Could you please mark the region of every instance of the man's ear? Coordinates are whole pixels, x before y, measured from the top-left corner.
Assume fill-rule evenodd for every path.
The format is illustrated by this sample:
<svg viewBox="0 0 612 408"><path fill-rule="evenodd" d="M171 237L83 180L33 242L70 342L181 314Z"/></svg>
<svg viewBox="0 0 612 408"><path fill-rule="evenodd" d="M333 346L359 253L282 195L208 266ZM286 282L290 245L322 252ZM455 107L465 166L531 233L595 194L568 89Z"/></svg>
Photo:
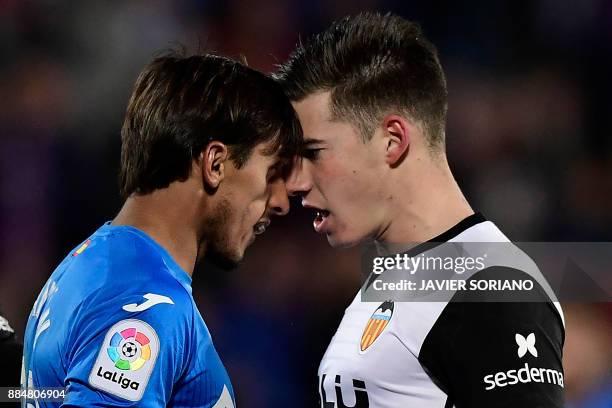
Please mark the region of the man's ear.
<svg viewBox="0 0 612 408"><path fill-rule="evenodd" d="M202 174L203 180L206 186L214 190L218 188L225 176L225 167L224 167L229 156L229 152L226 145L217 141L213 141L208 144L202 152L201 158Z"/></svg>
<svg viewBox="0 0 612 408"><path fill-rule="evenodd" d="M395 167L400 164L403 158L409 150L410 142L410 129L408 121L402 116L392 114L385 117L382 124L385 135L387 145L386 147L385 160L391 167Z"/></svg>

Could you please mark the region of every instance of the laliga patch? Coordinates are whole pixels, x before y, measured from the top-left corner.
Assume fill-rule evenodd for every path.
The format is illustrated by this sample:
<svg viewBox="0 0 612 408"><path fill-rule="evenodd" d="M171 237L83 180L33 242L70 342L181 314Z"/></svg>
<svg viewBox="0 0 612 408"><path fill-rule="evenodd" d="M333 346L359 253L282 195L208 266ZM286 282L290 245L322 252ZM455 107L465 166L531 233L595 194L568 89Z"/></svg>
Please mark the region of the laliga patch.
<svg viewBox="0 0 612 408"><path fill-rule="evenodd" d="M360 345L360 353L365 352L375 341L388 325L392 317L394 308L394 303L390 301L386 301L379 306L374 312L368 321L362 335Z"/></svg>
<svg viewBox="0 0 612 408"><path fill-rule="evenodd" d="M125 319L112 326L107 333L95 363L89 376L89 383L94 387L113 395L132 401L139 401L142 397L152 372L159 350L159 339L154 329L148 324L140 320L132 319Z"/></svg>

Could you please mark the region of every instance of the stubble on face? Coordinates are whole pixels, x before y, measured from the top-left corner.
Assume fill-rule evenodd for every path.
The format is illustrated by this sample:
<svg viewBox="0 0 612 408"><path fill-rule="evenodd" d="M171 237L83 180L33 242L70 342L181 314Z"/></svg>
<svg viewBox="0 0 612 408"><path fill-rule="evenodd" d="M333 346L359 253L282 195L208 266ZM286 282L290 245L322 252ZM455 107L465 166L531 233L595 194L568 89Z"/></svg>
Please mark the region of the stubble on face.
<svg viewBox="0 0 612 408"><path fill-rule="evenodd" d="M229 270L236 269L240 264L242 260L242 256L237 248L237 243L233 242L230 236L229 229L233 213L231 209L230 202L226 199L222 199L213 210L206 228L207 233L202 239L207 244L200 243L198 250L198 254L195 269L201 269L205 261L210 263L224 270Z"/></svg>

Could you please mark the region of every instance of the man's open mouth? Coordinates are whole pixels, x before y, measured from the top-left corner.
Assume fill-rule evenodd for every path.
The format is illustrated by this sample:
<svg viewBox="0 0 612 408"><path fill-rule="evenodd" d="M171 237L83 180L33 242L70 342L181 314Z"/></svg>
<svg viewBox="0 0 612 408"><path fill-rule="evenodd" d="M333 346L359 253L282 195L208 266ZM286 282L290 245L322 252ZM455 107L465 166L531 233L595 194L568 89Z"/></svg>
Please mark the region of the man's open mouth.
<svg viewBox="0 0 612 408"><path fill-rule="evenodd" d="M318 232L324 232L324 228L326 224L326 222L330 214L329 210L320 209L318 210L317 210L315 218L313 222L314 229Z"/></svg>
<svg viewBox="0 0 612 408"><path fill-rule="evenodd" d="M259 235L263 234L266 230L270 223L271 222L267 220L263 220L256 223L253 228L255 235Z"/></svg>

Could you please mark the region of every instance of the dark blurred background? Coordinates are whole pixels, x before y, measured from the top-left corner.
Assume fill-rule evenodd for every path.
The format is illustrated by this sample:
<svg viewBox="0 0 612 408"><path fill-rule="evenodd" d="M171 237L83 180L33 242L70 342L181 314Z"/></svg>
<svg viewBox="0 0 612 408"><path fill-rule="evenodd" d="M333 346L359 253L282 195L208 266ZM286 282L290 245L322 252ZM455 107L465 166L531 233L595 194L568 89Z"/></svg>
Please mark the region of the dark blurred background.
<svg viewBox="0 0 612 408"><path fill-rule="evenodd" d="M269 72L286 57L298 39L325 28L334 19L363 10L391 11L421 23L426 35L438 46L450 87L448 138L450 164L472 205L494 221L515 241L612 241L612 2L608 0L399 1L356 0L295 2L275 0L209 1L46 1L0 0L0 308L21 337L32 304L46 279L66 253L117 212L121 204L117 186L121 123L132 85L140 69L158 51L184 44L189 51L212 50L237 58L245 57L250 66ZM291 214L274 225L247 253L245 265L233 273L206 273L194 276L194 294L233 381L241 407L312 407L316 403L316 367L360 281L359 250L333 251L311 230L312 215L294 205ZM612 307L604 304L569 304L565 306L567 322L566 388L572 408L612 407L611 383Z"/></svg>

